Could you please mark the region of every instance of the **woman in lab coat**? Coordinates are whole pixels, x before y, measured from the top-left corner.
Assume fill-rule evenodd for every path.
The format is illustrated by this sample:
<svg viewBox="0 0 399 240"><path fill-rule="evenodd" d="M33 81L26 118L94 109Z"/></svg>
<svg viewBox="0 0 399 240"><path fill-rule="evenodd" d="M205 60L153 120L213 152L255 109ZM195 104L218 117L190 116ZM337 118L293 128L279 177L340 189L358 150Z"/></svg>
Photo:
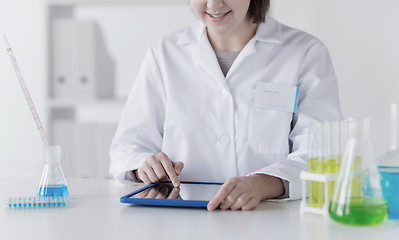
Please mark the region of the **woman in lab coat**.
<svg viewBox="0 0 399 240"><path fill-rule="evenodd" d="M184 29L167 35L152 45L145 57L125 107L110 150L111 160L110 172L121 181L143 181L146 185L169 177L175 186L179 186L179 180L225 182L218 194L208 204L209 211L216 208L250 210L257 206L260 201L266 199L298 199L300 195L300 171L307 168L307 127L313 123L328 120L341 119L336 78L327 49L320 41L306 33L283 25L265 15L269 7L269 0L190 0L191 6L199 21Z"/></svg>

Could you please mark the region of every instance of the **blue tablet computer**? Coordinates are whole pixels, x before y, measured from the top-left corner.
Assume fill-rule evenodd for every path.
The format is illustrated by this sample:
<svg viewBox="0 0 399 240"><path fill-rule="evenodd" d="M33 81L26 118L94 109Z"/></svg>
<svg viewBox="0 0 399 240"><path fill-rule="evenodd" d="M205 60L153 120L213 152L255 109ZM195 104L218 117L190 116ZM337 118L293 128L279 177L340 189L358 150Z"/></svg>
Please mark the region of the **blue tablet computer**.
<svg viewBox="0 0 399 240"><path fill-rule="evenodd" d="M120 202L125 203L143 205L162 206L185 207L207 207L208 202L216 195L223 183L209 182L188 182L182 181L179 188L175 188L170 181L166 181L148 185L131 193L121 197Z"/></svg>

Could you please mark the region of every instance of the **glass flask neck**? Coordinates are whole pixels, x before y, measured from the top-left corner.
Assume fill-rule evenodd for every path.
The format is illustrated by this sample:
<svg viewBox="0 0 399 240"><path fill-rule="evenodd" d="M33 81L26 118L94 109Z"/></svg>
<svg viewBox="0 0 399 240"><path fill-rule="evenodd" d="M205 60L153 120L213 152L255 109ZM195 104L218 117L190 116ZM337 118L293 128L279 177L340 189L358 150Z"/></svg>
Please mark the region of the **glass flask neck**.
<svg viewBox="0 0 399 240"><path fill-rule="evenodd" d="M352 163L357 165L356 169L367 169L369 166L374 164L373 152L372 147L370 136L370 120L365 118L358 118L356 119L354 118L347 121L346 126L347 124L347 140L345 148L346 150L348 147L349 140L353 140L354 142L352 146L353 150L353 156L358 159L362 159L357 162Z"/></svg>
<svg viewBox="0 0 399 240"><path fill-rule="evenodd" d="M391 103L390 111L391 111L390 131L390 140L389 151L394 151L399 149L399 104L398 102L394 102L396 103Z"/></svg>
<svg viewBox="0 0 399 240"><path fill-rule="evenodd" d="M46 147L45 152L45 163L47 164L56 165L54 164L59 164L60 162L61 151L61 147L59 146L48 146L50 147Z"/></svg>

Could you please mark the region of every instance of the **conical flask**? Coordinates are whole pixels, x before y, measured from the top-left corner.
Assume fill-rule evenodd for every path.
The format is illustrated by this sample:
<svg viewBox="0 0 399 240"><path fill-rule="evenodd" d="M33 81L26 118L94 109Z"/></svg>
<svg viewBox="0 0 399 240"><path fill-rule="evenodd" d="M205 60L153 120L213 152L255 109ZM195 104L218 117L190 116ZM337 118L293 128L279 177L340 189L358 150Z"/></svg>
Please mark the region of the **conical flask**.
<svg viewBox="0 0 399 240"><path fill-rule="evenodd" d="M369 134L369 121L365 119L349 120L346 125L347 129L348 139L335 186L329 208L330 217L334 220L341 223L352 225L376 225L382 222L387 218L388 212L388 208L386 202L383 197L377 168L373 158Z"/></svg>
<svg viewBox="0 0 399 240"><path fill-rule="evenodd" d="M69 192L64 174L61 167L60 159L61 147L59 146L49 146L45 148L45 164L41 179L39 188L38 192L38 196L50 197L53 196L68 196Z"/></svg>
<svg viewBox="0 0 399 240"><path fill-rule="evenodd" d="M390 132L391 136L390 141L389 151L387 152L377 159L378 166L381 176L381 183L384 197L387 202L389 210L388 218L393 219L399 219L399 103L391 103L391 123Z"/></svg>

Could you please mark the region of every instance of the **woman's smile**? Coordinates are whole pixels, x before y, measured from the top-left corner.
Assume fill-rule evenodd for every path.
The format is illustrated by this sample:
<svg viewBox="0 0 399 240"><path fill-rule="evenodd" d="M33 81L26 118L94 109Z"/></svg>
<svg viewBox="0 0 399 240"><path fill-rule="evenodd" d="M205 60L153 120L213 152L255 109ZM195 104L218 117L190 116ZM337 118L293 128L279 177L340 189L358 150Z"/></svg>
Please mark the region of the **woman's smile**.
<svg viewBox="0 0 399 240"><path fill-rule="evenodd" d="M210 21L215 22L220 22L224 20L226 18L227 18L231 11L232 10L222 13L212 13L206 12L206 13L208 16L210 20Z"/></svg>

